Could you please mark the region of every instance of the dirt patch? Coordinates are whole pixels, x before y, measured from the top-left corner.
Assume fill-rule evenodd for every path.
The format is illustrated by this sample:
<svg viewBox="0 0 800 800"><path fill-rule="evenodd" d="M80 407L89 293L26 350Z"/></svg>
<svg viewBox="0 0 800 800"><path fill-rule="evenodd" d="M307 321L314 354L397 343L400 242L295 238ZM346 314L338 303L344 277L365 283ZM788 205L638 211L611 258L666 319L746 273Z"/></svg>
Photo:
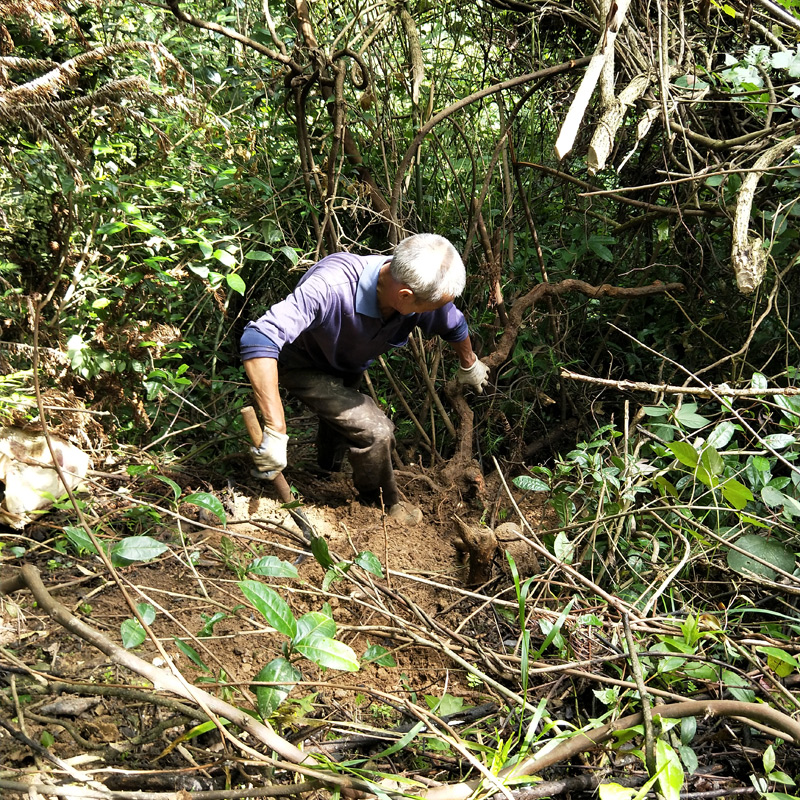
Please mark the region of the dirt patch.
<svg viewBox="0 0 800 800"><path fill-rule="evenodd" d="M454 513L477 524L487 512L422 472L402 471L400 483L408 499L423 508L423 523L405 528L377 509L358 504L347 473L321 478L298 470L288 476L304 500L302 508L316 533L325 538L332 561L347 563L368 550L381 562L382 577L358 569L322 589L327 571L311 556L293 519L274 497L270 486L250 481L218 490L207 480L202 487L223 499L229 520L224 529L193 507L181 506L181 514L194 516L195 523L139 513L134 526L118 493L108 501L108 517L98 530L118 538L125 522L127 533L147 535L169 546L157 560L118 569L128 596L155 609L152 629L186 678L242 707L255 707L251 683L262 667L281 654L288 638L273 630L246 601L238 583L249 578L265 582L286 599L295 617L328 607L338 627L337 636L361 657L375 644L386 649L385 663L362 663L357 673L323 669L307 660L297 661L303 677L271 721L283 736L308 746L365 729L385 729L405 719L403 704L408 698L425 707L447 696L448 706L471 707L503 699L489 686L469 675L446 650L481 641L494 648L512 631L466 584L468 568L458 547ZM5 715L15 715L13 694L17 695L27 735L61 758L87 758L109 787L129 788L131 775L148 775L146 788L217 787L221 779L204 779L199 764L217 749L222 757L226 750L216 730L195 737L189 733L198 721L181 708L159 705L135 693L145 683L46 618L23 591L3 603L0 637L17 661L2 666L14 677L14 691L2 695ZM107 577L97 557L78 557L63 538L56 511L39 529L1 537L6 545L26 548L17 561L37 564L48 587L67 608L115 642L121 642L121 625L133 617L119 586ZM8 735L0 735L0 760L19 775L36 767L36 754ZM298 578L264 578L249 572L254 560L266 556L297 562ZM49 710L55 695L101 698L71 714ZM492 584L480 592L500 593L510 585L498 558ZM521 495L530 524L540 526L543 509ZM148 639L134 651L155 664L164 660ZM164 777L160 784L152 772L155 765ZM502 517L514 510L497 506Z"/></svg>

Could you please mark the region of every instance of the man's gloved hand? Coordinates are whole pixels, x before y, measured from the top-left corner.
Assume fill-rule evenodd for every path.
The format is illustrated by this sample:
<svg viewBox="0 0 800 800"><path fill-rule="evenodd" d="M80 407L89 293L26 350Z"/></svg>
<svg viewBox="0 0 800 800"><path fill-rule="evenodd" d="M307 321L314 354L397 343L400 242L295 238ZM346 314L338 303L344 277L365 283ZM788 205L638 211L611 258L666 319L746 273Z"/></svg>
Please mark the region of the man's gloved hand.
<svg viewBox="0 0 800 800"><path fill-rule="evenodd" d="M478 394L482 394L483 390L488 383L489 368L477 357L475 361L469 368L459 367L456 377L457 381L463 386L468 386L473 388Z"/></svg>
<svg viewBox="0 0 800 800"><path fill-rule="evenodd" d="M252 472L254 476L266 480L272 480L287 466L287 451L288 435L280 433L269 428L264 428L261 445L257 447L250 447L256 470Z"/></svg>

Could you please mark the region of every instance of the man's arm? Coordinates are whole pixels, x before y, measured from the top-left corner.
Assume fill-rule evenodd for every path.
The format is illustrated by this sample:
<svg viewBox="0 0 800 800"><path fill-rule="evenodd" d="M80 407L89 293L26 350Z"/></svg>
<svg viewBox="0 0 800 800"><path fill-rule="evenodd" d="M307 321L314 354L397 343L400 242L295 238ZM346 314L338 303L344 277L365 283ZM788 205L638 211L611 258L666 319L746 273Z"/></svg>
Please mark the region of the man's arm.
<svg viewBox="0 0 800 800"><path fill-rule="evenodd" d="M244 361L245 371L250 381L259 407L262 413L265 425L272 430L282 434L286 434L286 425L284 411L278 388L278 371L277 360L273 358L254 358Z"/></svg>
<svg viewBox="0 0 800 800"><path fill-rule="evenodd" d="M470 337L468 337L459 342L450 342L449 344L457 355L462 368L467 369L475 363L477 357L472 348Z"/></svg>

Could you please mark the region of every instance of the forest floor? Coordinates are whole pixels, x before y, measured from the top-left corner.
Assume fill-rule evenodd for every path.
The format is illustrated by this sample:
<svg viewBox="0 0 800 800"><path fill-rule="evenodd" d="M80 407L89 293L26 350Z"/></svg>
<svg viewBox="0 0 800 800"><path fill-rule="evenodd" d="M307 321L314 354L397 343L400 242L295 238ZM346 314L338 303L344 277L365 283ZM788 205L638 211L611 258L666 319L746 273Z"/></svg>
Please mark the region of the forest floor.
<svg viewBox="0 0 800 800"><path fill-rule="evenodd" d="M106 505L106 531L125 523L129 534L146 534L171 546L160 558L117 570L128 595L157 609L152 628L185 677L243 707L254 704L250 682L280 651L286 640L248 607L237 583L249 577L248 566L257 558L270 555L297 564L297 579L256 578L272 585L287 601L296 617L329 603L340 639L361 657L372 644L385 647L395 667L363 662L357 672L327 671L306 660L298 664L304 676L272 722L285 738L298 743L346 740L354 735L374 734L377 750L388 746L384 731L407 718L401 697L429 708L444 699L438 713L504 703L502 698L441 651L401 635L408 622L434 625L463 641L482 642L489 651L513 649L513 627L480 594L467 587L468 568L458 547L455 514L477 525L482 515L476 503L463 503L456 492L443 489L425 470L403 469L397 474L405 496L425 512L419 526L405 527L377 509L359 505L346 471L322 478L300 468L286 470L291 484L304 500L301 507L316 534L325 537L333 561L352 560L362 551L371 551L382 564L384 591L379 605L345 579L321 591L325 571L307 549L298 528L271 486L249 477L249 461L243 457L241 483L206 474L199 482L182 473L167 473L187 491L207 491L222 499L228 518L224 528L210 515L184 505L179 512L195 517L194 523L166 518L154 524L153 514L132 514L124 498L130 482L106 477L98 480L111 494L96 493L94 507ZM178 710L144 703L130 674L48 617L26 592L1 605L0 646L14 654L13 668L27 736L114 789L218 789L225 748L217 731L181 740L195 723ZM119 585L109 577L95 556L77 557L58 532L68 522L63 512L52 511L20 535L10 534L9 543L25 542L24 562L37 565L50 592L68 609L113 641L120 642L120 626L132 616ZM0 738L0 762L13 772L36 774L39 760L24 743L7 736ZM490 592L511 608L517 605L508 569L496 561ZM535 493L517 498L531 526L539 528L545 509ZM148 496L156 506L166 504L167 486L153 479L138 482L138 496ZM146 639L134 652L156 665L164 664L152 642ZM176 637L192 645L205 668L199 666L175 645ZM210 635L196 636L213 614L220 614ZM453 764L453 757L430 750L434 763ZM502 518L510 511L496 504Z"/></svg>

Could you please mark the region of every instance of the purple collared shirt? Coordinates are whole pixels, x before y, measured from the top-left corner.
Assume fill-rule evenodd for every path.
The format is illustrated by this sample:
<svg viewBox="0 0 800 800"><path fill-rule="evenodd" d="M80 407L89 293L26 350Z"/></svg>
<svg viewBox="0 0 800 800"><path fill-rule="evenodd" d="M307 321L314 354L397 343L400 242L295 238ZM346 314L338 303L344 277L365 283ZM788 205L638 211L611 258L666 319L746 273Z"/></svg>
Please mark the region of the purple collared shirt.
<svg viewBox="0 0 800 800"><path fill-rule="evenodd" d="M447 342L456 343L467 339L468 329L464 315L450 302L435 311L405 315L396 313L384 321L378 306L377 286L380 269L388 260L385 255L362 256L346 253L337 253L325 257L306 272L293 292L284 300L274 305L258 320L248 323L241 340L241 355L243 360L260 357L279 358L283 348L289 345L320 369L346 374L363 372L380 355L393 348L405 345L412 330L418 326L426 335L437 334Z"/></svg>

